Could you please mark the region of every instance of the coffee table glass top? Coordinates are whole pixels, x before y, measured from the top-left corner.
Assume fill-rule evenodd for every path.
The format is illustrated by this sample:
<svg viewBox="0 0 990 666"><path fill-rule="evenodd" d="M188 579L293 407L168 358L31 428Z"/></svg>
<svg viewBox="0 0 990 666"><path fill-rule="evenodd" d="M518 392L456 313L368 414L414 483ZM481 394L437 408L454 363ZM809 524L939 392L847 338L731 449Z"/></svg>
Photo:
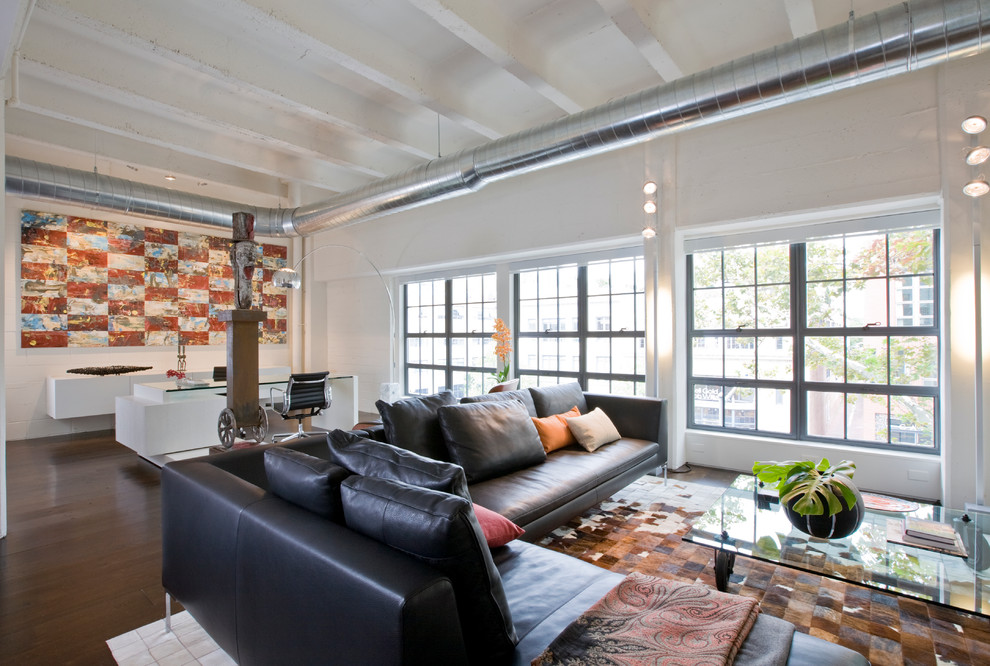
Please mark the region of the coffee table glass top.
<svg viewBox="0 0 990 666"><path fill-rule="evenodd" d="M829 540L812 537L794 529L773 493L761 488L757 494L755 476L741 474L704 515L695 520L684 540L716 549L716 564L727 561L730 572L736 554L985 615L990 615L990 543L985 535L990 531L990 514L975 512L969 513L921 503L915 511L903 513L868 509L863 523L855 533L846 538ZM907 515L951 524L959 532L968 551L967 558L887 541L887 520L902 520Z"/></svg>

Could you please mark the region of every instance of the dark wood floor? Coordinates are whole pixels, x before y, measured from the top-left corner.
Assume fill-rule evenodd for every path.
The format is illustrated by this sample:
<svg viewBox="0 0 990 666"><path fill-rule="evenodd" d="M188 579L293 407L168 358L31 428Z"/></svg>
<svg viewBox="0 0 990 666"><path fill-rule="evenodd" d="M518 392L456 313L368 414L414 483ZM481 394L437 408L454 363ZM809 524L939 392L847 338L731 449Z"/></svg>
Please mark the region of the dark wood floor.
<svg viewBox="0 0 990 666"><path fill-rule="evenodd" d="M112 431L58 438L7 442L8 536L0 542L0 664L114 664L104 641L164 616L164 592L161 586L160 471L114 441Z"/></svg>
<svg viewBox="0 0 990 666"><path fill-rule="evenodd" d="M164 617L164 592L161 586L160 471L114 440L112 430L66 437L7 442L8 503L8 536L0 542L0 664L114 664L104 641ZM685 474L670 474L673 478L723 485L735 478L735 473L697 467Z"/></svg>

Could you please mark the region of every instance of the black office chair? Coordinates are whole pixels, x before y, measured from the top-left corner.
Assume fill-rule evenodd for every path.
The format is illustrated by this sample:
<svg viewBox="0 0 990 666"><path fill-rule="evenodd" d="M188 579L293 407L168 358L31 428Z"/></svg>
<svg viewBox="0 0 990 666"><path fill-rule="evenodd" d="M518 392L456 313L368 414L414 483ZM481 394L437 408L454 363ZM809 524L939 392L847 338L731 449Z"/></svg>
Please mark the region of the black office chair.
<svg viewBox="0 0 990 666"><path fill-rule="evenodd" d="M271 406L285 419L298 419L298 431L289 434L273 435L272 442L285 441L313 434L305 432L303 428L303 420L321 413L331 405L331 391L329 383L329 372L291 374L285 390L275 387L270 390Z"/></svg>

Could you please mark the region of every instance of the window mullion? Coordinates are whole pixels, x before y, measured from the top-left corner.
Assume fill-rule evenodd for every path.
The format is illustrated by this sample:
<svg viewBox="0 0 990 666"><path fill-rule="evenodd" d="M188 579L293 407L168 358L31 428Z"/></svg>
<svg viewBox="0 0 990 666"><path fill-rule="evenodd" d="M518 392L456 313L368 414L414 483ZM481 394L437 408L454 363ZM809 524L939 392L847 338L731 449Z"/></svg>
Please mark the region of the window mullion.
<svg viewBox="0 0 990 666"><path fill-rule="evenodd" d="M577 269L578 311L578 319L577 326L579 349L579 365L578 369L579 381L583 389L588 387L587 365L588 343L588 303L587 266L581 265ZM560 292L558 284L558 298Z"/></svg>
<svg viewBox="0 0 990 666"><path fill-rule="evenodd" d="M806 248L804 244L791 245L791 270L790 281L792 292L791 310L793 338L793 357L794 361L792 381L794 394L791 402L792 424L791 433L803 440L807 435L805 413L807 409L807 397L804 385L804 374L805 360L804 355L807 314L806 283Z"/></svg>

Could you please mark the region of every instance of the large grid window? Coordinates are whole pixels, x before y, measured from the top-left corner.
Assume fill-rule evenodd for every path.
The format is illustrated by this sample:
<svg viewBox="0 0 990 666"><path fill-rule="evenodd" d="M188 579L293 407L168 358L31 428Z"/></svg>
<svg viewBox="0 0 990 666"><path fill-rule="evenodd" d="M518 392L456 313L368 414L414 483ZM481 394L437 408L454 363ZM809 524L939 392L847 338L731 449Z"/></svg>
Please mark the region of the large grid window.
<svg viewBox="0 0 990 666"><path fill-rule="evenodd" d="M496 281L494 272L448 279L411 282L404 285L406 393L411 394L430 394L449 389L458 397L484 393L496 383L492 375L496 370L493 335L496 315Z"/></svg>
<svg viewBox="0 0 990 666"><path fill-rule="evenodd" d="M525 270L515 273L516 313L516 368L523 387L561 383L577 380L589 391L629 395L644 395L646 362L644 265L642 257L625 257Z"/></svg>
<svg viewBox="0 0 990 666"><path fill-rule="evenodd" d="M938 230L926 229L850 235L796 244L747 246L688 255L690 352L688 360L689 423L693 427L938 453L937 435L939 376Z"/></svg>

